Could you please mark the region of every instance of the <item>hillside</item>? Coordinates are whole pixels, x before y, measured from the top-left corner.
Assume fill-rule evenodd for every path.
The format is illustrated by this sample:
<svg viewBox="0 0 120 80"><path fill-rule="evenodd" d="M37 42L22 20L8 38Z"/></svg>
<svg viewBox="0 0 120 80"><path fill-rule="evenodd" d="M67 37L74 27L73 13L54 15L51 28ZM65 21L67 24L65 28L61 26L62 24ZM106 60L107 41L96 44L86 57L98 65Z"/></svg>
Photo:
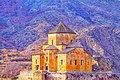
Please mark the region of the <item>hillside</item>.
<svg viewBox="0 0 120 80"><path fill-rule="evenodd" d="M119 28L120 20L120 13L119 15L120 9L120 1L118 0L74 0L50 0L1 0L0 3L0 49L6 48L9 49L16 49L21 51L26 49L27 46L35 41L40 38L43 38L43 36L46 36L47 32L57 24L58 24L61 18L62 18L64 23L76 31L80 30L82 28L87 27L91 25L103 25L108 26L113 28L114 27ZM36 27L40 24L47 24L43 26L36 30Z"/></svg>

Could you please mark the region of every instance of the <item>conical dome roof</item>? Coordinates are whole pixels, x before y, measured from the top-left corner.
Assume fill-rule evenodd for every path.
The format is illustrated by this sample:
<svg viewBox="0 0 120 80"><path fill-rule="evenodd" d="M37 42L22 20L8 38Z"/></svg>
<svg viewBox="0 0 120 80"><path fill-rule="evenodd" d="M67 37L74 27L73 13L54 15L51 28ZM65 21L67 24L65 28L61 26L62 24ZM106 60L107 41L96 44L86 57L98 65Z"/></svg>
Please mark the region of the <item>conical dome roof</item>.
<svg viewBox="0 0 120 80"><path fill-rule="evenodd" d="M60 22L55 28L53 28L49 33L49 34L56 33L69 33L76 34L74 31L69 28L61 21Z"/></svg>

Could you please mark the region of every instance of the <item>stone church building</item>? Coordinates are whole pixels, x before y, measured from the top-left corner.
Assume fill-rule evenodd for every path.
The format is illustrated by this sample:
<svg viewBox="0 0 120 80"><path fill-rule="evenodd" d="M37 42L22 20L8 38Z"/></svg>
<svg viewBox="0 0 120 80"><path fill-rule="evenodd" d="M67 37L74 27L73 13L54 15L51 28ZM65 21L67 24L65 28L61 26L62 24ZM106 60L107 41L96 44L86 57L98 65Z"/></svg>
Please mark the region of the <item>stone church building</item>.
<svg viewBox="0 0 120 80"><path fill-rule="evenodd" d="M48 41L47 43L42 45L41 47L40 45L38 52L36 52L36 53L32 55L32 71L34 71L41 70L46 71L46 70L50 72L61 72L78 71L92 71L92 55L85 51L80 43L76 41L76 33L65 25L62 21L48 33Z"/></svg>

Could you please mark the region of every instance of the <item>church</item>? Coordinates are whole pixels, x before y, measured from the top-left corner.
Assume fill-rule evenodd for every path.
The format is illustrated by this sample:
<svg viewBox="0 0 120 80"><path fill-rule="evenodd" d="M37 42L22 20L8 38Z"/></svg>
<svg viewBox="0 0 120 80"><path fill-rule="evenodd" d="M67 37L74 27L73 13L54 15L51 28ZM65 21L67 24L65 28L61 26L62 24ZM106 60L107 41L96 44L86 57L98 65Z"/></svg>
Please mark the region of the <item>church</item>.
<svg viewBox="0 0 120 80"><path fill-rule="evenodd" d="M78 71L88 71L86 72L92 71L92 55L85 50L84 49L80 43L81 42L76 41L76 33L68 27L61 21L59 21L61 22L48 33L48 39L47 43L46 43L39 47L38 51L32 55L32 71L43 70L41 71L57 72L61 72Z"/></svg>

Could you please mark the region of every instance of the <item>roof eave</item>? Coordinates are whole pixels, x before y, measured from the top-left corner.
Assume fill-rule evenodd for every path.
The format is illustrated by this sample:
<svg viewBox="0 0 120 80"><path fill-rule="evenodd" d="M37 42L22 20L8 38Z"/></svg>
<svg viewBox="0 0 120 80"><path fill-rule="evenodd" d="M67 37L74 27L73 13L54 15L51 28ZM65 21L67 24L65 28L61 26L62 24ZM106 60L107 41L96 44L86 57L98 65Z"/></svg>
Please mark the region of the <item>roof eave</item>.
<svg viewBox="0 0 120 80"><path fill-rule="evenodd" d="M58 34L62 33L67 34L67 33L72 34L77 34L74 32L50 32L47 34Z"/></svg>
<svg viewBox="0 0 120 80"><path fill-rule="evenodd" d="M59 50L57 49L43 49L46 50Z"/></svg>

